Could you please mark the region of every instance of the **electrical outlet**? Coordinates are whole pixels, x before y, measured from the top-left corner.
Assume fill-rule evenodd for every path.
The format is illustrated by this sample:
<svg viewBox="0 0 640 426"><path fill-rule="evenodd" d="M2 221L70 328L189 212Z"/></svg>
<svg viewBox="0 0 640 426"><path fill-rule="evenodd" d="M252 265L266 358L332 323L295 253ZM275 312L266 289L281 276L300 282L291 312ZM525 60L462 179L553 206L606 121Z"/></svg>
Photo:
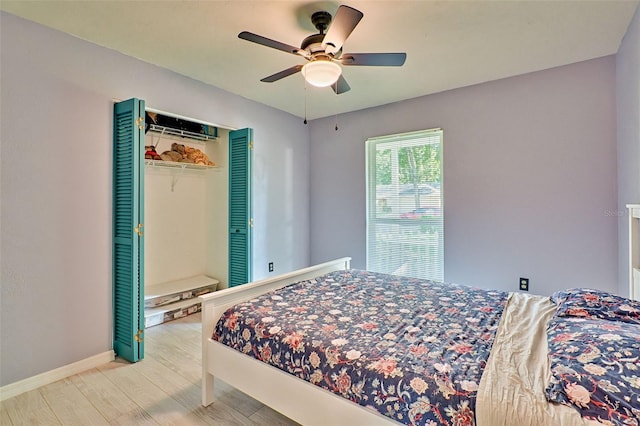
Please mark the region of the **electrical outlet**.
<svg viewBox="0 0 640 426"><path fill-rule="evenodd" d="M274 264L273 262L269 262L268 266L268 270L269 272L273 272L274 270Z"/></svg>
<svg viewBox="0 0 640 426"><path fill-rule="evenodd" d="M529 291L529 278L520 278L519 283L519 289L523 291Z"/></svg>

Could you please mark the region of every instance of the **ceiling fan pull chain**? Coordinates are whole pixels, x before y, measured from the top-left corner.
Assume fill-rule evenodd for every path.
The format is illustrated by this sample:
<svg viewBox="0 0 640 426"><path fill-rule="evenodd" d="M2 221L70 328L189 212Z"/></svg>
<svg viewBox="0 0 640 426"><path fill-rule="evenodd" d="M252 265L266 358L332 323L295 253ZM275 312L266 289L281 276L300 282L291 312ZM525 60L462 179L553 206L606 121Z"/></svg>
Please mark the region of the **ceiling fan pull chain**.
<svg viewBox="0 0 640 426"><path fill-rule="evenodd" d="M336 95L334 104L336 113L335 116L335 131L338 131L338 112L337 114L338 108L338 97L337 99L338 89L337 91L338 82L336 81L335 85L335 89L334 91Z"/></svg>
<svg viewBox="0 0 640 426"><path fill-rule="evenodd" d="M307 83L305 79L304 86L304 123L306 126L307 122Z"/></svg>

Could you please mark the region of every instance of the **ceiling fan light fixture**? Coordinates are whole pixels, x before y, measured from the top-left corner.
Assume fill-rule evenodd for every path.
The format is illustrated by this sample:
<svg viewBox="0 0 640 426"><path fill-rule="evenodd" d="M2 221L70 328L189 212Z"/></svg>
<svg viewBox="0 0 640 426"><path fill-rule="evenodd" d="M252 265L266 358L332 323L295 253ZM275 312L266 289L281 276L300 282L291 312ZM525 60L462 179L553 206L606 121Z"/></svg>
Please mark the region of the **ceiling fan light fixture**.
<svg viewBox="0 0 640 426"><path fill-rule="evenodd" d="M336 63L326 60L316 60L307 63L303 66L301 71L306 81L310 84L317 87L325 87L333 85L337 81L341 74L341 67Z"/></svg>

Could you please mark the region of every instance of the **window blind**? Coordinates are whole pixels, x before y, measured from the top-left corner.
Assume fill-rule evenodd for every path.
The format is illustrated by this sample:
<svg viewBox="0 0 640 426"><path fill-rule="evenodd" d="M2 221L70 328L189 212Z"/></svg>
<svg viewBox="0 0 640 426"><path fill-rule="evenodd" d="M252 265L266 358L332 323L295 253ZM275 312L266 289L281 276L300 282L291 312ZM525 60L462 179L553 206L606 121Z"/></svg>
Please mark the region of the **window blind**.
<svg viewBox="0 0 640 426"><path fill-rule="evenodd" d="M442 175L442 152L443 132L440 128L371 138L366 141L367 205L367 269L373 271L440 281L444 280L444 243Z"/></svg>

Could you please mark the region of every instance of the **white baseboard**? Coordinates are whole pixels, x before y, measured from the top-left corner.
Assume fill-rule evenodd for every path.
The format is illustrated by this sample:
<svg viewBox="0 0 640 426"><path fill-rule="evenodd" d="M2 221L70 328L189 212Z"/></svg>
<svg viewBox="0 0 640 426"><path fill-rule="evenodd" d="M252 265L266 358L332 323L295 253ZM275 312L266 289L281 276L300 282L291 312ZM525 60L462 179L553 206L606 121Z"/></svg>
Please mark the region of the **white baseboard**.
<svg viewBox="0 0 640 426"><path fill-rule="evenodd" d="M30 391L65 378L110 362L116 358L113 350L111 350L79 361L74 363L45 372L32 377L0 387L0 402L28 391Z"/></svg>

